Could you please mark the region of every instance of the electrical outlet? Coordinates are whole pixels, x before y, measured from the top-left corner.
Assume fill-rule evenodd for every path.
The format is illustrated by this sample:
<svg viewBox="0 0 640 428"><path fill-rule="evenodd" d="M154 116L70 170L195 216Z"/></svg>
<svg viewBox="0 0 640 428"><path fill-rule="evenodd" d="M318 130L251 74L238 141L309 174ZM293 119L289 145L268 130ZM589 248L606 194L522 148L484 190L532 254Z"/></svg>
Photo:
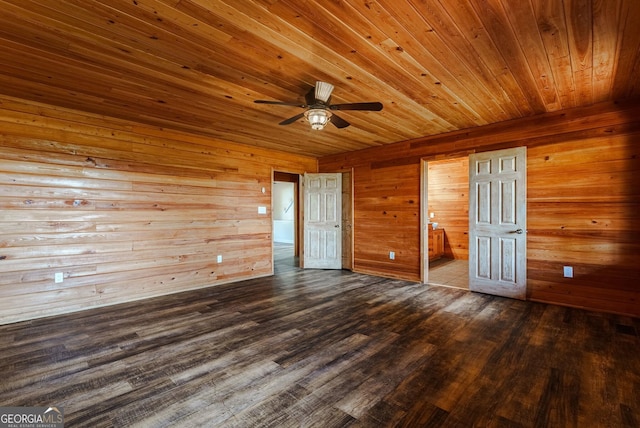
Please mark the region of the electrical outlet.
<svg viewBox="0 0 640 428"><path fill-rule="evenodd" d="M222 263L223 259L223 256L221 255L217 255L217 263Z"/></svg>
<svg viewBox="0 0 640 428"><path fill-rule="evenodd" d="M573 278L573 267L571 266L564 266L563 269L563 276L566 278Z"/></svg>
<svg viewBox="0 0 640 428"><path fill-rule="evenodd" d="M56 272L54 275L54 282L57 283L62 283L64 279L64 275L63 272Z"/></svg>
<svg viewBox="0 0 640 428"><path fill-rule="evenodd" d="M391 251L389 253L389 257L391 260L395 260L395 252Z"/></svg>

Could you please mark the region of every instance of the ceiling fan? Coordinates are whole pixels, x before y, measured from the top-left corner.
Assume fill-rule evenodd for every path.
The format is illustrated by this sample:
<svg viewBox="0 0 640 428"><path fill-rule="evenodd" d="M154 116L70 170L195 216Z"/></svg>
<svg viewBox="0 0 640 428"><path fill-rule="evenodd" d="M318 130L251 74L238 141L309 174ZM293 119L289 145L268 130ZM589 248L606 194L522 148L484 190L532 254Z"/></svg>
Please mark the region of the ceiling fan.
<svg viewBox="0 0 640 428"><path fill-rule="evenodd" d="M383 107L382 103L378 102L349 103L341 104L330 104L330 99L334 86L325 82L318 81L305 96L306 104L295 103L264 100L255 100L254 103L293 106L307 109L306 111L283 121L278 125L288 125L306 116L313 130L320 130L324 128L326 124L330 122L338 128L346 128L351 124L332 111L340 110L380 111Z"/></svg>

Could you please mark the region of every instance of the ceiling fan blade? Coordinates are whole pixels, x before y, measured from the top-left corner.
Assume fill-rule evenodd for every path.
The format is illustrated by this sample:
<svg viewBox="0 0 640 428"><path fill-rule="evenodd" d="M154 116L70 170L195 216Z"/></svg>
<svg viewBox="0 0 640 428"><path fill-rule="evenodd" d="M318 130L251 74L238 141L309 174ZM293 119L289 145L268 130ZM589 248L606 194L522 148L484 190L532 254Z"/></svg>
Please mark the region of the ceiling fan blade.
<svg viewBox="0 0 640 428"><path fill-rule="evenodd" d="M304 117L304 113L301 113L297 115L285 120L284 120L278 124L280 125L287 125L295 122L303 117Z"/></svg>
<svg viewBox="0 0 640 428"><path fill-rule="evenodd" d="M351 110L372 111L380 111L383 107L382 103L378 102L365 102L363 103L357 103L335 104L330 106L330 110Z"/></svg>
<svg viewBox="0 0 640 428"><path fill-rule="evenodd" d="M262 100L254 100L254 103L265 104L278 105L293 106L302 108L306 108L307 106L308 105L297 103L293 103L276 101Z"/></svg>
<svg viewBox="0 0 640 428"><path fill-rule="evenodd" d="M345 120L339 116L335 114L332 114L330 121L333 125L340 129L350 126L350 123Z"/></svg>

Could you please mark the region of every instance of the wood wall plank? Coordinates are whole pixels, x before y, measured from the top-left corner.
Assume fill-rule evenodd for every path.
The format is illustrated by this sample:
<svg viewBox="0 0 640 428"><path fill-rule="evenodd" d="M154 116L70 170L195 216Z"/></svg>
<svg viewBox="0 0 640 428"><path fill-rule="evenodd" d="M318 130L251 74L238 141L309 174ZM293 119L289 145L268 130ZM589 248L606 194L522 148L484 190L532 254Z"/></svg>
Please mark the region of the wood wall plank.
<svg viewBox="0 0 640 428"><path fill-rule="evenodd" d="M273 273L271 246L271 215L257 215L258 205L269 207L272 169L301 173L317 171L317 161L312 158L239 145L9 98L1 98L0 107L0 229L0 324L133 300L265 275ZM63 283L54 283L55 272L63 272ZM218 254L224 255L222 264L215 262Z"/></svg>
<svg viewBox="0 0 640 428"><path fill-rule="evenodd" d="M469 130L420 139L388 146L321 158L320 171L327 172L353 167L355 188L354 209L356 223L355 270L419 281L419 223L419 174L417 170L422 159L433 160L459 157L466 153L521 146L528 146L528 246L528 299L640 316L640 267L637 262L640 251L640 180L640 131L637 119L640 115L640 102L626 103L603 103L584 108L566 110ZM386 250L403 247L403 254L414 259L402 259L402 267L385 258ZM561 268L566 265L574 266L574 278L563 278ZM381 211L404 214L392 218L382 215ZM452 185L444 173L446 182L439 186L443 189ZM357 241L374 237L367 246Z"/></svg>

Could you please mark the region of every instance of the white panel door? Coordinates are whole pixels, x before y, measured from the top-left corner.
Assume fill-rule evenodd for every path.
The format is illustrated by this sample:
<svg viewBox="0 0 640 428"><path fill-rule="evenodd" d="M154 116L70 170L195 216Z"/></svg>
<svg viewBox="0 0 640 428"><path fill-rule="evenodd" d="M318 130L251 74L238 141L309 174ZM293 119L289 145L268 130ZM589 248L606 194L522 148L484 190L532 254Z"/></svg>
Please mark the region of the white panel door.
<svg viewBox="0 0 640 428"><path fill-rule="evenodd" d="M471 155L469 159L470 184L469 237L469 285L471 290L496 295L526 300L526 147L502 150Z"/></svg>
<svg viewBox="0 0 640 428"><path fill-rule="evenodd" d="M341 179L343 174L337 173L324 173L320 174L305 174L304 179L304 256L303 264L304 268L337 269L342 269L342 230L341 226L342 216L341 210L342 206L341 200L342 188Z"/></svg>

